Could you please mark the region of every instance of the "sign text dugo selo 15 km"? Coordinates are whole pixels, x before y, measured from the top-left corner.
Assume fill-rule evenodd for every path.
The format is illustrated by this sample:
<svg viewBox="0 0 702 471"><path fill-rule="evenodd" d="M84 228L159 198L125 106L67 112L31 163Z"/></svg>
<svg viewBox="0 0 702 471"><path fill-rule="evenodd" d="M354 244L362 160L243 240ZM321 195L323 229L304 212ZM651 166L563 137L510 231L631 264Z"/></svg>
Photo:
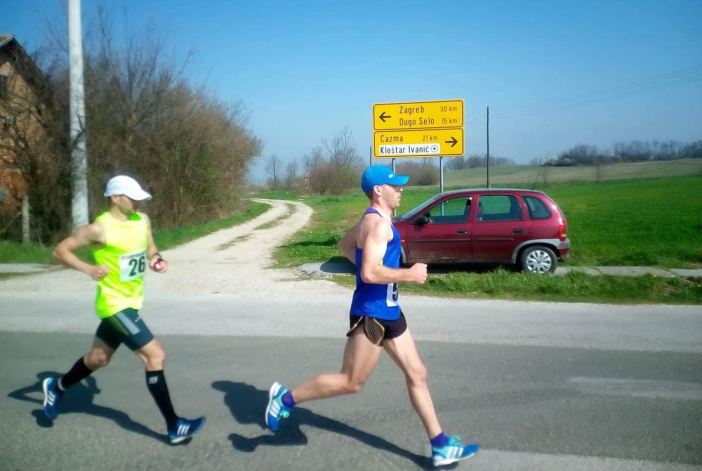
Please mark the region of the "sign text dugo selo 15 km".
<svg viewBox="0 0 702 471"><path fill-rule="evenodd" d="M464 105L462 100L446 100L442 101L408 102L404 103L385 103L373 105L374 157L379 158L458 156L464 155Z"/></svg>

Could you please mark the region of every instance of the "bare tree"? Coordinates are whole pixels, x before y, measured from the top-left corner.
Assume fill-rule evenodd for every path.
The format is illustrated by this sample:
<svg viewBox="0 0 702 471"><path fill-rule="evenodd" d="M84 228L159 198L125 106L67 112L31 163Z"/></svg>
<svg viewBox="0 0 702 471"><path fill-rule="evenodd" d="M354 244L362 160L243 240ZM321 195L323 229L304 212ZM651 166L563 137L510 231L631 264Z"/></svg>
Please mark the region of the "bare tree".
<svg viewBox="0 0 702 471"><path fill-rule="evenodd" d="M287 188L291 188L295 186L298 180L298 164L297 160L290 160L286 166L285 177L285 185Z"/></svg>
<svg viewBox="0 0 702 471"><path fill-rule="evenodd" d="M344 128L330 140L323 139L323 149L315 148L307 161L309 167L308 178L308 186L311 192L323 194L338 194L356 185L361 165L361 160L353 144L350 129Z"/></svg>
<svg viewBox="0 0 702 471"><path fill-rule="evenodd" d="M99 26L85 42L86 128L89 163L89 188L92 215L106 205L102 192L105 180L117 173L129 174L139 178L157 197L149 205L149 212L159 225L165 226L199 222L229 214L241 207L241 192L249 165L260 152L261 142L246 127L246 114L242 105L224 103L188 83L181 67L169 60L163 40L151 36L128 33L124 44L114 43L107 18L103 15L98 20ZM65 43L43 45L46 56L44 71L50 91L44 115L46 138L41 141L48 156L45 162L28 163L27 174L32 175L32 164L39 169L35 173L43 179L35 184L36 194L31 204L34 212L51 205L59 207L43 217L48 221L60 220L47 225L54 234L66 228L62 221L70 206L70 197L66 200L66 170L61 166L70 154L70 143L65 143L67 104L61 97L67 96L67 66L65 58Z"/></svg>
<svg viewBox="0 0 702 471"><path fill-rule="evenodd" d="M265 171L268 176L268 184L270 188L275 189L279 188L281 184L282 163L275 153L266 158Z"/></svg>
<svg viewBox="0 0 702 471"><path fill-rule="evenodd" d="M323 143L328 155L328 161L335 166L339 168L353 168L359 166L359 156L353 144L352 138L352 134L349 128L345 127L329 141L323 139Z"/></svg>

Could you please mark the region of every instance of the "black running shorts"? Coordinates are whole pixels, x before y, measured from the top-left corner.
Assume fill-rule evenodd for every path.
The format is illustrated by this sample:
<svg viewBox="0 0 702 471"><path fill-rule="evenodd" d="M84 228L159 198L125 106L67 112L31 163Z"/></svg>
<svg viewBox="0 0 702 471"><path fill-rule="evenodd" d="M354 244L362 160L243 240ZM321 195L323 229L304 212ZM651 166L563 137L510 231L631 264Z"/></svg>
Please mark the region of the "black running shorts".
<svg viewBox="0 0 702 471"><path fill-rule="evenodd" d="M137 310L128 308L102 320L97 329L95 336L113 349L116 349L123 343L133 351L141 348L151 341L154 337L142 319L141 319Z"/></svg>
<svg viewBox="0 0 702 471"><path fill-rule="evenodd" d="M407 324L404 314L400 310L400 318L393 320L386 320L363 316L350 315L350 327L347 334L349 338L358 327L363 326L364 332L367 338L376 345L380 346L385 339L390 339L398 337L404 333L407 329Z"/></svg>

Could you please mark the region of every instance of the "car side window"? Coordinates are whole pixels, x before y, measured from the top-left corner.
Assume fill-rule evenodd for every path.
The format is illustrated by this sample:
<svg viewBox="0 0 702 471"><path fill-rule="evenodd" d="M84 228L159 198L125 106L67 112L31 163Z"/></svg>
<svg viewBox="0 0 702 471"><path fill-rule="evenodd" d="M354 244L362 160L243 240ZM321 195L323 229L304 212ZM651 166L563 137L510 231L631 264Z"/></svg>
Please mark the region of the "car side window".
<svg viewBox="0 0 702 471"><path fill-rule="evenodd" d="M530 217L532 219L548 219L551 215L548 208L539 198L531 196L524 196L524 198L528 208Z"/></svg>
<svg viewBox="0 0 702 471"><path fill-rule="evenodd" d="M523 219L522 212L516 197L511 195L484 195L480 197L478 211L478 221L486 222L487 221L514 221Z"/></svg>
<svg viewBox="0 0 702 471"><path fill-rule="evenodd" d="M446 200L428 210L428 215L431 222L435 224L439 224L462 223L467 221L471 201L469 197L459 197Z"/></svg>

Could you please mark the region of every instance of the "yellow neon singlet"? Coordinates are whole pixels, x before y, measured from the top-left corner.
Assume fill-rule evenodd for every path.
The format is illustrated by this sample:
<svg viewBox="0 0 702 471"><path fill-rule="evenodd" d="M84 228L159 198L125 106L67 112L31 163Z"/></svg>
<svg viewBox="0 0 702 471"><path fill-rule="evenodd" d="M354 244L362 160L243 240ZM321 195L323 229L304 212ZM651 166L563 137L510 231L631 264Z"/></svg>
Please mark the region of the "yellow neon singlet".
<svg viewBox="0 0 702 471"><path fill-rule="evenodd" d="M148 227L145 219L141 213L134 213L125 221L118 220L108 212L104 212L95 219L102 226L105 236L105 246L93 250L96 264L106 266L109 270L108 274L97 284L96 310L98 317L105 318L115 314L127 308L140 309L143 303L143 277L147 264L147 243Z"/></svg>

